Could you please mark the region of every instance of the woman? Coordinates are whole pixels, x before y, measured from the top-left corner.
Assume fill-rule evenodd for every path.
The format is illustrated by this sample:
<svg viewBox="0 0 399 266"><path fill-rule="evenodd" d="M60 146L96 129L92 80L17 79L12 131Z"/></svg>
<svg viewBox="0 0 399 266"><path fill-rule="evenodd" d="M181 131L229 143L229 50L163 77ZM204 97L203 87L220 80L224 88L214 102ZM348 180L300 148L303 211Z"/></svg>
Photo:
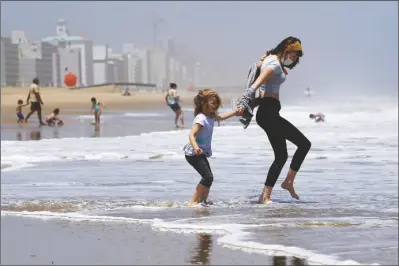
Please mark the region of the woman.
<svg viewBox="0 0 399 266"><path fill-rule="evenodd" d="M262 64L260 73L249 89L254 92L260 87L264 97L260 99L260 104L256 116L256 120L259 126L264 130L267 135L274 152L275 159L270 168L268 173L263 192L259 199L260 203L268 204L272 202L270 197L273 188L284 165L288 157L286 143L287 139L298 147L293 157L288 174L285 180L282 184L282 188L288 190L293 198L299 199L294 188L294 179L304 160L311 146L310 142L298 129L285 119L280 116L279 112L281 108L279 97L279 92L281 84L283 84L288 74L286 68L292 69L299 63L299 58L303 56L301 41L294 37L288 37L281 42L277 47L267 52ZM239 114L244 114L245 108L239 106L237 110Z"/></svg>
<svg viewBox="0 0 399 266"><path fill-rule="evenodd" d="M183 112L179 104L179 102L183 102L179 99L179 95L177 93L177 85L174 83L170 83L169 88L165 96L165 100L167 105L175 112L175 128L179 128L178 124L178 120L180 116L181 123L181 127L184 128L185 127L184 122L184 117Z"/></svg>

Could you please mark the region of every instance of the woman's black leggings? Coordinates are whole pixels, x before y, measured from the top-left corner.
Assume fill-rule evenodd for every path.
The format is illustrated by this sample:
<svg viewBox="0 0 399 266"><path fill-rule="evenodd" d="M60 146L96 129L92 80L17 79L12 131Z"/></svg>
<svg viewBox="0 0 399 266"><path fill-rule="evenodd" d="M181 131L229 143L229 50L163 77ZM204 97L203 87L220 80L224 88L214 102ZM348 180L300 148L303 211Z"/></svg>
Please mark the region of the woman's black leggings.
<svg viewBox="0 0 399 266"><path fill-rule="evenodd" d="M285 119L280 116L279 112L281 108L280 102L276 99L270 97L266 97L261 99L260 105L256 115L256 120L258 124L266 133L274 152L275 159L270 168L266 179L265 186L273 187L275 184L282 169L288 158L286 140L288 140L297 146L297 149L293 157L290 167L294 172L299 170L311 146L311 143L298 129Z"/></svg>

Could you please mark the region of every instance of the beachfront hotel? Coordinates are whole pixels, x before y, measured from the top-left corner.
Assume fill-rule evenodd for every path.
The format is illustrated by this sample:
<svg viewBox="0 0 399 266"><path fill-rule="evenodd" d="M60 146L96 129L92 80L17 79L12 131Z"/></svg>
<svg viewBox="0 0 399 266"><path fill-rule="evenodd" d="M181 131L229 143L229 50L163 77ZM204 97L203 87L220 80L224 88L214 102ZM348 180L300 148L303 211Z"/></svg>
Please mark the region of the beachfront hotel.
<svg viewBox="0 0 399 266"><path fill-rule="evenodd" d="M2 77L1 84L4 85L17 86L19 79L19 63L18 46L17 44L13 44L11 38L1 37L1 51L2 49L1 55Z"/></svg>
<svg viewBox="0 0 399 266"><path fill-rule="evenodd" d="M122 47L122 53L116 53L106 44L95 44L85 36L71 35L64 20L60 19L56 26L56 36L45 37L40 41L33 41L26 38L24 31L13 31L11 38L1 37L1 85L14 87L18 86L23 87L29 86L33 77L39 77L42 86L64 87L64 76L68 73L74 73L78 78L77 86L88 86L99 84L118 82L155 84L159 88L165 88L169 82L176 82L181 87L186 87L192 83L200 83L201 64L197 64L177 53L174 42L171 38L166 38L158 43L156 47L138 47L132 43L125 43Z"/></svg>
<svg viewBox="0 0 399 266"><path fill-rule="evenodd" d="M80 73L73 73L78 76L79 85L86 86L94 85L93 57L93 42L90 40L82 36L77 36L69 35L69 31L66 26L66 21L61 19L57 23L56 31L57 35L44 38L42 41L50 43L55 46L60 48L67 49L71 49L75 50L79 49L80 53L80 65L81 69ZM68 69L64 68L65 73L60 73L62 77L69 71L69 66Z"/></svg>

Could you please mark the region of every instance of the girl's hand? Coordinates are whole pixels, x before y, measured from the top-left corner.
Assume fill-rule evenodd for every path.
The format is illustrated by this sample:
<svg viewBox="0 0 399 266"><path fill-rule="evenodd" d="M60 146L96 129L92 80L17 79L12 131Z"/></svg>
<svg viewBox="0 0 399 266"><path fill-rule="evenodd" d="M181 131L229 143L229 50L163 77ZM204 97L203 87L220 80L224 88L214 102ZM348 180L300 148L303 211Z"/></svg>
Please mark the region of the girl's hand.
<svg viewBox="0 0 399 266"><path fill-rule="evenodd" d="M198 149L195 149L195 153L197 157L198 156L204 151L200 148L196 148Z"/></svg>
<svg viewBox="0 0 399 266"><path fill-rule="evenodd" d="M244 113L244 108L238 107L237 108L235 112L235 115L238 116L242 116Z"/></svg>

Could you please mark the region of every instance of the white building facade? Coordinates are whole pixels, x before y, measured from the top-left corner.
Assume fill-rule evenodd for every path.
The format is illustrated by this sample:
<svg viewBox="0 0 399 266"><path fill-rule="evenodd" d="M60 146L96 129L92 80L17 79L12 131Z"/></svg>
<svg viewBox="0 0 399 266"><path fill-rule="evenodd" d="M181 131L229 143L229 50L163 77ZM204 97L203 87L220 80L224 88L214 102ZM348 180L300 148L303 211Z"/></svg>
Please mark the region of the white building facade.
<svg viewBox="0 0 399 266"><path fill-rule="evenodd" d="M3 77L2 81L2 85L4 84L7 86L19 86L18 82L19 78L19 59L18 46L17 44L13 44L11 38L1 37L2 51L2 66L4 63L4 68L2 67Z"/></svg>
<svg viewBox="0 0 399 266"><path fill-rule="evenodd" d="M108 79L108 46L106 45L94 45L93 48L93 64L94 84L101 84L109 82Z"/></svg>

